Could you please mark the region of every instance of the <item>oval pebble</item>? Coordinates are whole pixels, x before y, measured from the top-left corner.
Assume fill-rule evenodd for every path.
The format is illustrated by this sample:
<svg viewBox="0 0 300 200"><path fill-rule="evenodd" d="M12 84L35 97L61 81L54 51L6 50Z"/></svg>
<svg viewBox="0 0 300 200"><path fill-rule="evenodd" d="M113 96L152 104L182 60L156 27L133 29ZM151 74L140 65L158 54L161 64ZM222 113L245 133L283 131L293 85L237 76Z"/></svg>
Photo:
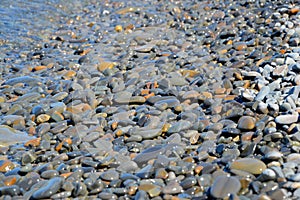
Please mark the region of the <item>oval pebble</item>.
<svg viewBox="0 0 300 200"><path fill-rule="evenodd" d="M297 122L299 117L298 114L288 114L286 115L280 115L275 118L275 122L279 124L285 125L286 124L291 124Z"/></svg>
<svg viewBox="0 0 300 200"><path fill-rule="evenodd" d="M230 167L231 169L235 169L245 171L254 174L260 174L266 169L266 165L261 161L257 159L253 158L243 158L236 160L231 163Z"/></svg>
<svg viewBox="0 0 300 200"><path fill-rule="evenodd" d="M241 183L240 182L236 177L232 177L225 175L220 175L222 176L218 176L214 181L211 187L211 188L210 192L213 197L218 198L224 198L229 197L230 194L237 194L239 191L241 187Z"/></svg>
<svg viewBox="0 0 300 200"><path fill-rule="evenodd" d="M238 123L238 127L239 129L248 130L252 130L255 126L255 122L256 122L255 118L254 118L250 116L243 116L239 119Z"/></svg>
<svg viewBox="0 0 300 200"><path fill-rule="evenodd" d="M37 199L48 198L55 194L61 187L63 182L63 178L59 177L54 177L41 186L38 190L33 193L32 198Z"/></svg>
<svg viewBox="0 0 300 200"><path fill-rule="evenodd" d="M119 178L119 173L115 170L109 170L105 172L103 172L100 176L101 178L107 181L109 181L118 180Z"/></svg>

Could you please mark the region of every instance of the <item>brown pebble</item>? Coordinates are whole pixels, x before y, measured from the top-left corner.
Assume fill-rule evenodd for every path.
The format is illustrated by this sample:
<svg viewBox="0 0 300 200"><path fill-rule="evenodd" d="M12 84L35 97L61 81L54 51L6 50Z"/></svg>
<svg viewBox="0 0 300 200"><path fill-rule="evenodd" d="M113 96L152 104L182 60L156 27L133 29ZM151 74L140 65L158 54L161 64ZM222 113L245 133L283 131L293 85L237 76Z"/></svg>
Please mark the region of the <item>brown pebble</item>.
<svg viewBox="0 0 300 200"><path fill-rule="evenodd" d="M73 172L69 172L61 174L60 175L60 176L66 178L73 174Z"/></svg>
<svg viewBox="0 0 300 200"><path fill-rule="evenodd" d="M37 138L30 140L23 145L27 147L29 146L33 146L36 147L40 145L41 138Z"/></svg>
<svg viewBox="0 0 300 200"><path fill-rule="evenodd" d="M148 95L150 91L149 89L145 89L141 90L141 95Z"/></svg>
<svg viewBox="0 0 300 200"><path fill-rule="evenodd" d="M298 13L299 12L299 8L295 7L296 8L292 8L289 10L289 14L294 15Z"/></svg>
<svg viewBox="0 0 300 200"><path fill-rule="evenodd" d="M111 126L112 130L115 130L117 128L118 124L118 122L116 121L112 123Z"/></svg>
<svg viewBox="0 0 300 200"><path fill-rule="evenodd" d="M78 114L84 112L88 110L91 110L92 109L90 105L85 103L80 103L82 104L79 104L75 106L71 106L67 108L67 112L68 111L74 114Z"/></svg>
<svg viewBox="0 0 300 200"><path fill-rule="evenodd" d="M194 70L189 70L183 69L185 70L180 70L180 73L183 75L181 76L193 78L194 77L200 74L198 73L200 72L198 72Z"/></svg>
<svg viewBox="0 0 300 200"><path fill-rule="evenodd" d="M198 174L202 171L204 167L200 165L197 165L194 170L196 174Z"/></svg>
<svg viewBox="0 0 300 200"><path fill-rule="evenodd" d="M36 66L31 70L34 71L38 71L42 70L47 69L47 66Z"/></svg>
<svg viewBox="0 0 300 200"><path fill-rule="evenodd" d="M233 163L232 161L230 168L233 169L241 170L254 174L260 174L266 169L266 165L261 161L257 159L253 158L243 158L236 160Z"/></svg>
<svg viewBox="0 0 300 200"><path fill-rule="evenodd" d="M200 135L200 133L196 132L192 134L189 140L191 144L196 144L198 142Z"/></svg>
<svg viewBox="0 0 300 200"><path fill-rule="evenodd" d="M224 94L226 90L226 88L217 88L214 90L215 94L220 95L220 94Z"/></svg>
<svg viewBox="0 0 300 200"><path fill-rule="evenodd" d="M254 118L250 116L243 116L239 119L238 123L238 127L239 129L248 130L252 130L255 126L255 122L256 122L255 118Z"/></svg>
<svg viewBox="0 0 300 200"><path fill-rule="evenodd" d="M151 93L143 97L146 99L150 98L151 97L155 96L155 95L152 91Z"/></svg>
<svg viewBox="0 0 300 200"><path fill-rule="evenodd" d="M4 173L9 171L13 169L15 167L13 163L11 161L7 160L1 160L0 163L0 172L4 172Z"/></svg>
<svg viewBox="0 0 300 200"><path fill-rule="evenodd" d="M115 25L115 31L117 32L121 32L123 29L121 25L117 25L116 27Z"/></svg>
<svg viewBox="0 0 300 200"><path fill-rule="evenodd" d="M164 133L168 131L171 126L171 124L167 123L165 124L164 124L162 128L162 132L164 132Z"/></svg>
<svg viewBox="0 0 300 200"><path fill-rule="evenodd" d="M138 188L138 186L134 185L132 186L130 186L128 190L128 194L132 196L133 195L135 194Z"/></svg>
<svg viewBox="0 0 300 200"><path fill-rule="evenodd" d="M98 66L98 70L102 72L103 71L107 69L111 69L115 67L113 66L116 66L116 63L112 62L101 62Z"/></svg>
<svg viewBox="0 0 300 200"><path fill-rule="evenodd" d="M252 137L254 133L255 132L248 132L244 133L241 137L241 140L244 141L251 141Z"/></svg>
<svg viewBox="0 0 300 200"><path fill-rule="evenodd" d="M8 177L3 181L5 185L6 186L10 186L15 184L17 180L16 177Z"/></svg>
<svg viewBox="0 0 300 200"><path fill-rule="evenodd" d="M63 78L66 80L68 80L72 78L76 75L76 72L73 70L69 70L63 74Z"/></svg>
<svg viewBox="0 0 300 200"><path fill-rule="evenodd" d="M38 123L42 123L46 122L50 119L50 115L46 114L42 114L38 116L37 117L36 119Z"/></svg>
<svg viewBox="0 0 300 200"><path fill-rule="evenodd" d="M155 178L167 179L165 178L167 178L169 174L168 173L165 169L161 168L159 169L157 169L155 174Z"/></svg>

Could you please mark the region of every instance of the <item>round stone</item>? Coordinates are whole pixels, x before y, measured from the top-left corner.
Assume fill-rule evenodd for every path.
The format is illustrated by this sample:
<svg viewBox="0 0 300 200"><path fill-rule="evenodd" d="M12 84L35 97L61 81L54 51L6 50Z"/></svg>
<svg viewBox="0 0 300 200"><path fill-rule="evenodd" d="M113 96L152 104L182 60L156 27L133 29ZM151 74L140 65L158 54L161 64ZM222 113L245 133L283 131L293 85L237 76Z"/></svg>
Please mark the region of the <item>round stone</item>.
<svg viewBox="0 0 300 200"><path fill-rule="evenodd" d="M250 116L243 116L239 119L238 123L238 127L239 129L248 130L252 130L255 126L255 122L256 122L255 118L254 118Z"/></svg>

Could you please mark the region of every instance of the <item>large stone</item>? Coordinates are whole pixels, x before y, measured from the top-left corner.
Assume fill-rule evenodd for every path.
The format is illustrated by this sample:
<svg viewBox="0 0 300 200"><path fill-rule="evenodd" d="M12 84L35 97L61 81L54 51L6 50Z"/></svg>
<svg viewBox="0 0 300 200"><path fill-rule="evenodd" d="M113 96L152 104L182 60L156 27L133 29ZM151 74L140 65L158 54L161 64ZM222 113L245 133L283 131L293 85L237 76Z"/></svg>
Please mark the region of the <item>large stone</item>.
<svg viewBox="0 0 300 200"><path fill-rule="evenodd" d="M266 165L261 161L257 159L253 158L243 158L236 160L231 163L230 168L231 169L235 169L245 171L254 174L260 174L266 169Z"/></svg>
<svg viewBox="0 0 300 200"><path fill-rule="evenodd" d="M294 114L280 115L275 118L275 122L279 124L286 125L286 124L290 124L294 123L298 121L298 117L299 117L298 113L296 113Z"/></svg>
<svg viewBox="0 0 300 200"><path fill-rule="evenodd" d="M255 122L256 122L255 118L254 118L250 116L243 116L239 119L238 124L238 128L241 129L248 130L252 130L255 126Z"/></svg>

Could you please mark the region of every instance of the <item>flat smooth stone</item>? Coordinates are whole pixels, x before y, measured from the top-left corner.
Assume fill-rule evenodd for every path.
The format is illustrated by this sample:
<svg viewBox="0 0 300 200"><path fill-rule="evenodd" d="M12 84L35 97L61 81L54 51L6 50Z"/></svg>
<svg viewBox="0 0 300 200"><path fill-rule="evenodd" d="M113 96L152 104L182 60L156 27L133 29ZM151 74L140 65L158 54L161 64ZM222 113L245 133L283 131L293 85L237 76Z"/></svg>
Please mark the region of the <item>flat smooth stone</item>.
<svg viewBox="0 0 300 200"><path fill-rule="evenodd" d="M287 115L280 115L275 118L275 122L279 124L290 124L294 123L298 121L298 114L289 114Z"/></svg>
<svg viewBox="0 0 300 200"><path fill-rule="evenodd" d="M223 198L227 197L231 194L235 194L239 191L241 187L241 183L240 182L237 178L224 175L220 176L218 176L214 181L211 188L210 192L213 197L218 198Z"/></svg>
<svg viewBox="0 0 300 200"><path fill-rule="evenodd" d="M260 174L266 169L266 165L261 161L257 159L253 158L243 158L236 160L231 163L230 168L230 169L234 169L241 170L254 174Z"/></svg>

